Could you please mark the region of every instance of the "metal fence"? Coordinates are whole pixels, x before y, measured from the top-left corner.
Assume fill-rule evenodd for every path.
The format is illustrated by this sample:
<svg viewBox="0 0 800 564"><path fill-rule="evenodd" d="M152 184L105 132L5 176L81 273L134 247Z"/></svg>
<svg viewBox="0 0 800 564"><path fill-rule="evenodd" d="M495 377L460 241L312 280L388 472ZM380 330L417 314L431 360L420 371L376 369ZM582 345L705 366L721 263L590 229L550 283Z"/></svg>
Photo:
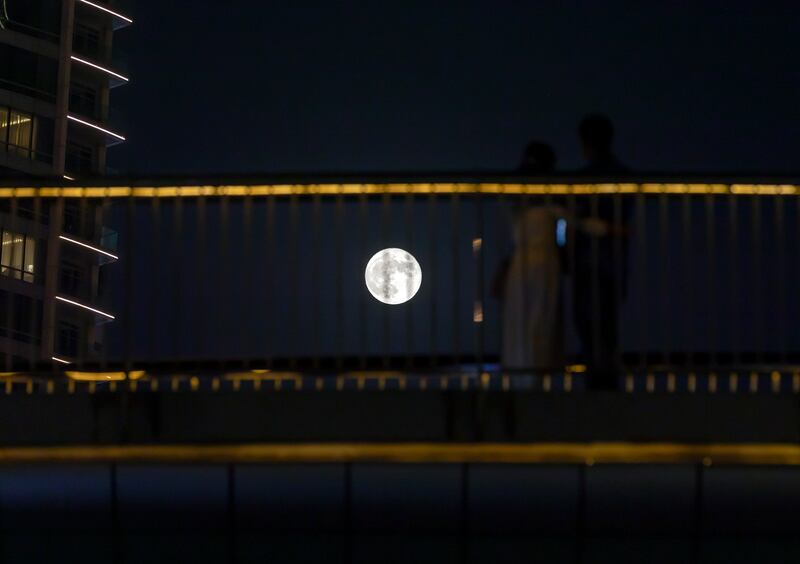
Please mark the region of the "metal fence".
<svg viewBox="0 0 800 564"><path fill-rule="evenodd" d="M26 288L19 281L1 280L4 288L42 298L44 314L33 306L26 312L41 344L21 347L6 338L6 390L59 390L84 385L154 390L243 389L531 389L547 391L581 391L602 370L614 370L611 384L629 392L800 392L800 298L794 288L800 266L800 186L789 180L745 182L739 179L560 179L550 182L506 177L438 178L270 180L213 179L105 180L106 185L4 185L0 196L11 203L2 214L3 229L40 238L39 284ZM365 284L365 267L375 252L397 247L415 256L423 279L417 295L402 305L386 305L373 297ZM91 261L80 300L63 293L65 254L86 251ZM84 311L91 318L79 327L74 355L59 355L61 312ZM524 342L530 342L530 364L508 363L509 315L518 315ZM37 222L14 212L23 208L58 218L67 208L72 222L88 227L82 238L71 234L65 242L59 221ZM104 227L120 232L116 250L98 244ZM19 325L14 307L3 313L7 328Z"/></svg>

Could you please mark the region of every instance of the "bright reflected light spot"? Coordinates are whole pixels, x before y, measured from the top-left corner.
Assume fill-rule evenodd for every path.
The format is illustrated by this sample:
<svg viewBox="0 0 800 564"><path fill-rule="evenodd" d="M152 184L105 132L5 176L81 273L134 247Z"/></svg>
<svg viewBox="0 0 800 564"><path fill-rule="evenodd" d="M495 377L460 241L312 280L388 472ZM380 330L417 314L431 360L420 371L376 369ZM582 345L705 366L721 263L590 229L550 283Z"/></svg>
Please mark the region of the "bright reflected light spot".
<svg viewBox="0 0 800 564"><path fill-rule="evenodd" d="M69 361L61 359L57 357L53 356L52 359L53 360L60 363L65 364L72 364Z"/></svg>
<svg viewBox="0 0 800 564"><path fill-rule="evenodd" d="M63 178L67 180L73 181L76 179L68 175L64 174L63 177Z"/></svg>
<svg viewBox="0 0 800 564"><path fill-rule="evenodd" d="M566 245L567 235L567 222L565 218L561 218L557 220L556 227L556 239L558 247L563 247Z"/></svg>
<svg viewBox="0 0 800 564"><path fill-rule="evenodd" d="M412 299L419 289L422 281L422 273L420 265L414 257L406 251L398 248L387 248L376 253L369 261L365 270L365 279L367 288L374 298L383 303L391 305L396 305L404 303Z"/></svg>
<svg viewBox="0 0 800 564"><path fill-rule="evenodd" d="M484 319L482 303L480 301L476 301L474 305L473 312L473 322L478 323L482 323Z"/></svg>

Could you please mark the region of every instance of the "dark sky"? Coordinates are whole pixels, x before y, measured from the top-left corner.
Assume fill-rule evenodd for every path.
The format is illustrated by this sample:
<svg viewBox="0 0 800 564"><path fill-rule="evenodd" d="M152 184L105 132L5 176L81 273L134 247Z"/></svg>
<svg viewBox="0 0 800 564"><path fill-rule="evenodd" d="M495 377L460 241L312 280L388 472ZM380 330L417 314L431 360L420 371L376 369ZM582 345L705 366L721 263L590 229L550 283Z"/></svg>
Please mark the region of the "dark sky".
<svg viewBox="0 0 800 564"><path fill-rule="evenodd" d="M795 2L672 1L668 2L538 2L404 0L400 2L291 1L138 0L132 10L135 25L118 33L117 44L133 78L130 85L113 91L113 105L120 109L129 143L111 150L110 165L122 173L425 170L468 170L513 168L517 164L521 147L533 137L554 145L562 170L582 164L575 136L576 123L587 111L606 111L617 123L619 156L638 170L797 172L800 149L800 9Z"/></svg>

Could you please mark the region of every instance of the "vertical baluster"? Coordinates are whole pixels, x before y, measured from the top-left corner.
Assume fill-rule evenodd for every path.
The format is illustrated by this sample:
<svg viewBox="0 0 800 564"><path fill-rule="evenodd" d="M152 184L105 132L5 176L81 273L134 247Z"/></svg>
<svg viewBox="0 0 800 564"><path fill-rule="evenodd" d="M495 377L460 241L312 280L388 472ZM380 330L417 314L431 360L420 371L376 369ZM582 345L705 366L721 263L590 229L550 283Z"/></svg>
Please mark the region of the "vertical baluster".
<svg viewBox="0 0 800 564"><path fill-rule="evenodd" d="M640 359L640 369L646 372L649 361L648 355L649 343L649 329L648 325L650 321L649 312L650 305L648 301L650 297L650 288L648 284L649 277L647 271L648 266L647 255L648 236L647 223L646 197L642 191L643 186L639 185L639 192L636 198L636 228L638 243L638 260L637 269L640 274L639 313L640 318L639 339L643 349Z"/></svg>
<svg viewBox="0 0 800 564"><path fill-rule="evenodd" d="M30 282L37 285L42 277L39 266L43 261L40 260L43 246L40 244L42 213L41 214L42 205L40 192L37 188L33 201L33 242L34 248L32 257L26 257L23 263L23 271L28 272L24 265L29 264L33 264L33 277ZM42 323L41 314L38 304L38 298L34 297L31 303L31 308L29 314L30 351L29 370L34 371L38 363L39 353L39 349L42 339Z"/></svg>
<svg viewBox="0 0 800 564"><path fill-rule="evenodd" d="M390 220L391 216L390 211L390 195L385 190L381 198L381 225L380 230L381 244L381 248L387 248L389 245L389 238L391 237ZM385 307L381 307L382 319L383 341L383 365L384 369L389 368L390 346L389 308Z"/></svg>
<svg viewBox="0 0 800 564"><path fill-rule="evenodd" d="M718 345L718 335L716 290L715 286L716 282L715 270L717 265L716 256L715 225L715 197L711 194L707 194L705 198L706 232L706 255L707 259L706 266L706 307L709 314L709 355L708 362L712 371L716 371L716 353Z"/></svg>
<svg viewBox="0 0 800 564"><path fill-rule="evenodd" d="M368 352L367 333L367 300L366 291L359 291L359 348L360 352L359 369L366 369ZM362 260L368 260L367 251L368 223L368 204L364 186L362 186L358 197L359 217L359 226L360 256ZM362 263L363 268L366 263Z"/></svg>
<svg viewBox="0 0 800 564"><path fill-rule="evenodd" d="M134 243L136 235L135 218L135 200L132 192L124 201L125 210L125 246L124 277L125 301L123 317L124 321L123 331L124 339L124 364L125 378L123 382L120 400L119 437L120 442L127 442L130 430L129 423L129 379L133 364L134 329L133 325L134 299Z"/></svg>
<svg viewBox="0 0 800 564"><path fill-rule="evenodd" d="M590 238L590 260L591 290L590 311L591 324L590 328L592 348L589 352L591 360L590 365L595 373L589 376L597 379L601 378L605 380L609 376L605 373L607 366L600 360L605 358L606 352L602 350L604 346L601 335L601 330L613 331L614 329L609 327L601 328L602 311L606 310L605 303L605 291L601 296L600 263L600 237L593 234ZM595 193L588 194L591 220L599 220L599 196ZM608 324L611 320L603 320Z"/></svg>
<svg viewBox="0 0 800 564"><path fill-rule="evenodd" d="M740 305L741 296L739 295L740 289L739 283L741 274L740 266L741 262L738 229L738 197L734 195L728 195L729 211L729 258L730 262L729 279L730 298L729 309L732 321L731 327L732 364L735 369L739 365L741 344L740 335L740 325L743 315Z"/></svg>
<svg viewBox="0 0 800 564"><path fill-rule="evenodd" d="M669 296L671 291L672 275L672 270L670 262L669 235L669 196L663 192L659 197L659 222L660 244L660 258L659 262L660 268L659 276L660 304L660 325L662 329L662 343L661 350L664 364L671 365L671 349L673 325L673 318Z"/></svg>
<svg viewBox="0 0 800 564"><path fill-rule="evenodd" d="M181 253L182 227L183 214L182 205L182 199L180 195L176 195L173 200L172 237L172 266L174 270L173 286L173 313L172 317L173 345L172 356L176 361L180 358L182 350L180 340L182 336L182 292L181 292L183 273L183 263Z"/></svg>
<svg viewBox="0 0 800 564"><path fill-rule="evenodd" d="M509 349L512 355L517 357L517 366L512 367L516 369L524 368L528 373L535 370L534 366L519 366L520 356L525 359L529 356L522 351L515 350L521 346L521 336L526 335L526 325L525 320L529 312L528 304L531 298L529 292L532 282L530 278L530 262L528 248L529 243L528 239L529 231L526 224L526 216L531 206L531 194L526 184L522 196L512 199L509 225L512 232L517 234L516 246L514 252L519 260L518 270L512 270L514 257L512 255L512 262L509 266L508 286L512 291L511 295L505 297L512 300L516 299L516 292L521 289L521 315L515 318L512 314L516 326L513 331L514 337ZM511 277L518 272L521 276L521 280L515 280ZM514 307L513 301L509 304ZM516 286L521 283L521 288Z"/></svg>
<svg viewBox="0 0 800 564"><path fill-rule="evenodd" d="M195 300L196 304L220 303L212 301L214 296L212 291L211 296L206 296L207 281L209 274L207 267L207 257L209 253L209 246L207 224L207 204L206 197L200 194L195 201L195 226L197 238L195 244L196 293ZM213 310L208 305L197 312L194 328L196 332L197 354L198 359L209 350L209 344L208 333L214 324L209 322L208 318Z"/></svg>
<svg viewBox="0 0 800 564"><path fill-rule="evenodd" d="M765 348L764 331L763 302L762 295L762 275L761 222L761 203L760 196L756 195L751 197L753 222L752 226L753 246L754 280L754 286L753 305L755 309L755 349L756 357L754 360L756 364L760 364L762 360Z"/></svg>
<svg viewBox="0 0 800 564"><path fill-rule="evenodd" d="M17 276L17 272L14 268L17 263L16 257L17 253L15 240L17 239L17 231L16 227L18 210L18 198L16 192L12 197L10 207L10 224L7 231L3 229L3 240L2 261L9 278L13 278ZM10 372L14 370L13 363L13 353L14 327L13 323L14 317L13 313L17 302L15 293L11 290L9 285L9 290L5 290L5 297L7 305L5 322L6 334L5 371Z"/></svg>
<svg viewBox="0 0 800 564"><path fill-rule="evenodd" d="M473 242L473 250L475 258L476 275L475 304L473 315L473 320L477 325L475 339L475 356L479 367L479 371L483 372L484 355L485 345L484 337L485 311L485 288L484 271L485 239L484 235L485 211L485 199L481 193L474 196L476 211L476 236Z"/></svg>
<svg viewBox="0 0 800 564"><path fill-rule="evenodd" d="M275 295L277 289L275 283L277 262L275 244L275 212L276 198L275 194L269 194L266 201L266 216L265 229L266 251L265 255L267 280L267 286L264 317L267 324L265 334L266 340L265 346L266 366L268 370L273 368L274 351L276 344L276 338L278 315L278 301Z"/></svg>
<svg viewBox="0 0 800 564"><path fill-rule="evenodd" d="M255 272L250 266L255 264L253 260L252 251L253 244L252 221L253 199L248 187L248 193L244 196L243 207L243 251L244 255L241 264L248 265L248 268L244 270L241 290L245 302L240 304L241 308L238 322L239 336L239 354L244 356L244 369L250 369L250 325L255 322L250 305L255 301L255 291L254 284Z"/></svg>
<svg viewBox="0 0 800 564"><path fill-rule="evenodd" d="M451 212L452 262L453 267L451 281L453 285L452 317L453 345L453 351L452 355L454 364L457 365L460 363L460 335L459 326L460 318L459 314L460 310L460 288L457 282L460 270L459 267L460 263L459 258L460 245L459 236L459 195L457 192L452 195L451 202Z"/></svg>
<svg viewBox="0 0 800 564"><path fill-rule="evenodd" d="M576 317L575 312L577 305L575 298L577 294L576 289L578 275L577 268L577 253L579 221L578 214L578 208L574 185L570 185L566 198L567 214L568 219L566 248L567 250L567 267L571 277L569 288L571 292L570 300L571 299L573 318L568 321L573 324ZM579 357L581 361L588 364L589 360L585 354L586 344L583 340L583 335L580 335L579 352Z"/></svg>
<svg viewBox="0 0 800 564"><path fill-rule="evenodd" d="M623 196L619 193L619 185L617 185L612 201L613 208L612 213L612 232L613 242L612 255L613 271L615 279L614 290L615 294L613 307L617 309L618 321L617 326L618 332L615 350L612 359L614 370L618 371L623 369L623 358L621 342L621 311L625 296L624 290L628 282L626 278L626 267L625 238L629 236L626 230L631 226L625 225ZM619 374L615 374L615 384L619 379Z"/></svg>
<svg viewBox="0 0 800 564"><path fill-rule="evenodd" d="M778 325L778 339L779 361L782 365L786 360L786 345L787 341L786 328L787 321L786 316L786 289L785 256L786 245L785 236L784 201L784 196L774 196L774 207L775 219L774 223L776 243L775 248L776 257L775 270L777 281L777 311L779 316L772 321Z"/></svg>
<svg viewBox="0 0 800 564"><path fill-rule="evenodd" d="M405 207L406 217L404 222L409 251L415 256L419 256L415 249L414 240L414 198L411 189L406 192L405 203ZM411 370L414 368L413 357L413 333L414 327L413 322L412 307L405 307L406 334L405 338L406 342L406 369Z"/></svg>
<svg viewBox="0 0 800 564"><path fill-rule="evenodd" d="M320 236L321 231L320 222L320 195L315 193L312 197L312 225L311 232L312 242L311 259L312 265L311 276L312 286L311 290L312 294L311 331L312 337L311 341L312 347L312 367L316 372L319 368L320 340L321 306L320 293L321 289L319 281L321 271L320 266L321 255L320 250Z"/></svg>
<svg viewBox="0 0 800 564"><path fill-rule="evenodd" d="M92 277L93 265L89 265L88 272L85 267L89 254L83 254L78 264L80 273L77 286L74 290L77 295L72 298L93 306ZM76 364L78 370L84 370L86 359L86 355L90 339L96 329L93 319L81 329L78 341ZM78 206L78 221L77 234L71 234L81 240L91 240L90 232L89 199L84 197L79 199ZM59 286L64 264L63 255L64 246L62 246L62 259L58 265Z"/></svg>
<svg viewBox="0 0 800 564"><path fill-rule="evenodd" d="M217 303L218 313L217 331L220 338L216 339L218 341L232 331L231 322L233 317L232 312L232 307L223 305L225 300L232 302L231 298L234 285L230 274L231 270L230 247L230 198L227 194L223 194L220 199L220 236L221 240L220 253L220 268L218 272L217 294L220 301ZM223 359L230 356L230 351L217 350L218 359L221 369ZM224 341L226 347L229 341ZM242 298L238 297L237 302Z"/></svg>
<svg viewBox="0 0 800 564"><path fill-rule="evenodd" d="M158 355L159 341L159 335L163 334L160 328L160 318L162 311L160 307L162 282L163 278L161 248L162 243L161 228L161 213L160 198L153 196L150 202L150 211L152 227L151 234L152 238L150 246L152 274L150 278L151 289L149 313L149 328L150 354L151 360L155 360ZM124 257L124 260L132 260L132 257Z"/></svg>
<svg viewBox="0 0 800 564"><path fill-rule="evenodd" d="M502 377L507 378L504 363L504 343L507 337L504 333L505 323L505 307L508 272L511 258L508 254L509 223L507 219L509 215L506 192L506 185L494 199L494 211L493 215L495 227L493 231L496 239L495 247L496 255L500 257L500 261L496 265L492 280L492 293L494 298L498 298L498 322L491 327L495 334L500 336L498 355Z"/></svg>
<svg viewBox="0 0 800 564"><path fill-rule="evenodd" d="M344 290L343 275L344 255L343 250L344 244L345 208L341 191L342 187L339 185L336 197L335 204L335 231L334 235L335 243L336 278L335 282L336 300L335 312L336 324L336 368L337 372L342 370L344 357L344 342L346 326L344 320Z"/></svg>
<svg viewBox="0 0 800 564"><path fill-rule="evenodd" d="M108 325L105 325L100 329L103 340L102 347L102 351L100 357L100 365L103 371L107 370L108 362L109 336ZM113 201L106 191L105 197L103 197L101 206L103 211L102 217L104 218L108 217L109 218L113 216L112 212L113 208ZM134 260L132 256L128 256L126 257L119 257L124 261ZM106 287L105 291L110 293L110 289ZM119 248L119 239L117 239L117 245Z"/></svg>
<svg viewBox="0 0 800 564"><path fill-rule="evenodd" d="M302 338L299 331L299 294L298 290L299 276L298 217L299 212L298 205L298 196L293 192L290 198L290 227L289 232L290 246L290 290L291 294L290 301L290 327L289 336L291 344L289 366L291 370L295 370L296 366L297 357L301 349L298 344Z"/></svg>
<svg viewBox="0 0 800 564"><path fill-rule="evenodd" d="M684 282L685 286L684 291L684 299L686 304L682 321L691 326L694 331L694 325L696 321L694 297L695 291L692 236L692 207L693 203L691 195L683 195L682 204L682 245ZM694 359L691 349L687 354L686 360L687 370L691 372L693 367ZM693 340L687 341L692 344Z"/></svg>
<svg viewBox="0 0 800 564"><path fill-rule="evenodd" d="M437 354L437 304L438 298L437 289L438 275L437 277L438 251L437 245L438 237L438 229L436 197L435 193L431 192L428 199L428 218L430 265L430 274L427 278L429 287L430 303L430 320L429 324L430 336L430 363L431 367L435 366Z"/></svg>

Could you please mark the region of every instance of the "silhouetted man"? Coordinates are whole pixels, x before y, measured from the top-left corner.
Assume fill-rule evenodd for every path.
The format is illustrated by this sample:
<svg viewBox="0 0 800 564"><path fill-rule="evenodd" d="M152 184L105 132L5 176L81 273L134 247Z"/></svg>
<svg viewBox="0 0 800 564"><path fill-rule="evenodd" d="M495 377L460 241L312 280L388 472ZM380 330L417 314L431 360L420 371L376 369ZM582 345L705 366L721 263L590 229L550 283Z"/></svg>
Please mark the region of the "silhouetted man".
<svg viewBox="0 0 800 564"><path fill-rule="evenodd" d="M574 286L574 321L582 346L582 353L588 369L588 384L595 389L612 389L616 384L619 368L617 361L618 353L618 310L625 288L627 244L624 235L630 212L629 202L619 200L615 211L615 200L613 196L577 198L576 213L578 220L592 222L597 227L591 234L584 230L574 229L575 259ZM579 135L587 165L580 172L594 177L615 176L627 173L628 169L617 159L612 150L614 131L611 121L606 116L594 114L584 117L579 126Z"/></svg>

